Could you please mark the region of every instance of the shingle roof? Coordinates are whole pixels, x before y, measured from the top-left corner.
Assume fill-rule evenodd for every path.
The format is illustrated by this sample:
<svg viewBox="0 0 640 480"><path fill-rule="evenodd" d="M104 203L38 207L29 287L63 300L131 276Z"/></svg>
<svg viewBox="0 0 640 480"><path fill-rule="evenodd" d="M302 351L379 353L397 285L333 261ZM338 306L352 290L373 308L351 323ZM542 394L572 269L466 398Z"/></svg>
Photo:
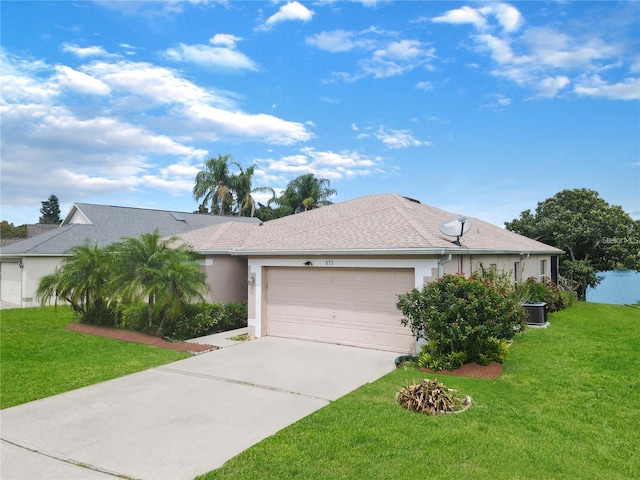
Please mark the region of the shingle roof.
<svg viewBox="0 0 640 480"><path fill-rule="evenodd" d="M260 221L255 218L222 216L171 211L100 205L81 203L75 203L60 227L0 249L0 255L48 255L57 256L65 254L72 247L83 244L87 239L101 247L120 240L125 237L138 237L144 233L152 233L157 228L161 236L172 236L213 225L223 224L228 222L244 224L256 224ZM85 217L90 223L72 223L77 214Z"/></svg>
<svg viewBox="0 0 640 480"><path fill-rule="evenodd" d="M381 254L390 253L491 253L530 253L563 254L561 250L517 234L475 218L467 217L472 223L471 230L462 237L460 247L452 242L456 239L442 234L439 229L441 223L458 215L416 202L396 194L383 194L366 196L266 222L261 226L255 226L235 230L233 239L220 240L224 235L222 229L231 227L214 226L203 230L192 231L188 235L188 241L194 249L203 252L208 251L214 247L227 247L236 254L255 255L310 253L363 253Z"/></svg>

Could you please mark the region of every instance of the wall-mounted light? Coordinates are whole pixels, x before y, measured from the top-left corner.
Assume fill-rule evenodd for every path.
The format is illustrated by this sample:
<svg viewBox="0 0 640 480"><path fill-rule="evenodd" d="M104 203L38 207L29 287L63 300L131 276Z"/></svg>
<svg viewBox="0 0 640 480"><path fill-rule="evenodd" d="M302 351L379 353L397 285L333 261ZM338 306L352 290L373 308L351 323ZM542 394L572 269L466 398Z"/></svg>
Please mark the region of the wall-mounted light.
<svg viewBox="0 0 640 480"><path fill-rule="evenodd" d="M19 268L22 269L24 268L24 265L22 260L19 260L18 263Z"/></svg>
<svg viewBox="0 0 640 480"><path fill-rule="evenodd" d="M254 274L250 274L247 279L248 284L251 285L254 283L255 283L255 276Z"/></svg>

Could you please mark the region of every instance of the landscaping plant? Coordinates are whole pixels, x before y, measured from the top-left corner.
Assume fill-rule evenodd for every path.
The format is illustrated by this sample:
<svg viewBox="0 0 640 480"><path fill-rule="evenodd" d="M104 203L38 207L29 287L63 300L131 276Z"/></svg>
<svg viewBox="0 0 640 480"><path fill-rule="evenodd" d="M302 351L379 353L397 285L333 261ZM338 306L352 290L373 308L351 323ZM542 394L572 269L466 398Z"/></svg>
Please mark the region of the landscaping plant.
<svg viewBox="0 0 640 480"><path fill-rule="evenodd" d="M174 244L178 240L176 236L163 240L157 230L153 233L142 234L139 238L126 238L102 248L88 242L69 251L71 255L63 260L61 267L52 274L42 277L37 290L37 295L43 307L53 300L57 303L58 299L67 301L82 323L115 326L122 319L128 325L136 325L144 318L147 322L147 331L160 337L169 329L184 312L190 303L204 300L207 289L206 276L197 263L198 255L188 246ZM146 315L142 314L136 306L144 301L147 311ZM135 306L130 312L125 309Z"/></svg>
<svg viewBox="0 0 640 480"><path fill-rule="evenodd" d="M418 383L414 382L410 385L406 386L396 393L396 402L401 406L412 411L429 415L434 415L459 411L470 404L470 399L460 396L458 392L447 387L436 380L423 379Z"/></svg>
<svg viewBox="0 0 640 480"><path fill-rule="evenodd" d="M425 286L421 290L415 289L399 296L397 307L404 316L400 323L410 327L415 337L428 342L422 352L422 362L435 370L459 366L460 362L476 362L484 364L494 361L503 362L506 350L506 341L510 340L525 327L526 313L521 306L521 300L509 280L507 275L495 273L488 275L483 271L468 277L461 275L447 275Z"/></svg>
<svg viewBox="0 0 640 480"><path fill-rule="evenodd" d="M548 280L543 281L539 281L533 277L529 277L526 281L520 284L517 288L521 298L526 301L539 302L545 302L547 312L556 312L571 306L576 299L576 294L570 289L562 287Z"/></svg>

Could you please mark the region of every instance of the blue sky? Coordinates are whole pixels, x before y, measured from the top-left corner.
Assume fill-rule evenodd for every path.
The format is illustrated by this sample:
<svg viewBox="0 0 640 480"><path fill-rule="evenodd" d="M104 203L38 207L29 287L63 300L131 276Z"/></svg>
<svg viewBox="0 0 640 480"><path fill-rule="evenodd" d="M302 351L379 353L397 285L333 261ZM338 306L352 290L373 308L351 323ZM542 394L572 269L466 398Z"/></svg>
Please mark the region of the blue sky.
<svg viewBox="0 0 640 480"><path fill-rule="evenodd" d="M191 191L196 173L207 158L228 153L245 167L256 164L254 185L282 189L292 178L310 172L329 180L338 193L335 203L368 194L395 192L455 213L478 217L501 226L564 188L592 188L611 204L620 205L635 218L640 218L640 2L409 2L405 1L225 2L193 1L155 2L85 1L1 2L1 23L2 219L17 224L38 222L40 202L56 194L64 216L74 201L187 211L198 208Z"/></svg>

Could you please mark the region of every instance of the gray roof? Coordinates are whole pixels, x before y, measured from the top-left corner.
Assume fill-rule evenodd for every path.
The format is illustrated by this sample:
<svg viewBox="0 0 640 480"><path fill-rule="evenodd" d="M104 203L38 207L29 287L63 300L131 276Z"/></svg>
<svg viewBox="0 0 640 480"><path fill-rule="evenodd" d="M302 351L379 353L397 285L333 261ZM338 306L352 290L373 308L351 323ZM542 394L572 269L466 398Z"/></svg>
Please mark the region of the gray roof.
<svg viewBox="0 0 640 480"><path fill-rule="evenodd" d="M229 222L256 224L261 222L255 218L222 216L171 211L100 205L81 203L75 203L66 218L59 227L34 237L23 240L0 249L0 256L28 255L37 256L63 256L70 248L83 244L88 240L102 247L127 237L137 238L144 233L151 233L157 229L161 236L173 236L193 230Z"/></svg>
<svg viewBox="0 0 640 480"><path fill-rule="evenodd" d="M366 196L266 222L260 226L254 226L240 229L234 225L233 241L223 235L223 230L232 226L214 226L179 236L196 250L201 252L226 250L233 254L248 255L342 254L437 254L441 253L484 254L511 254L530 253L560 255L563 251L475 218L467 217L472 223L471 230L461 238L461 246L454 244L455 239L442 234L439 229L440 223L459 216L393 193Z"/></svg>

